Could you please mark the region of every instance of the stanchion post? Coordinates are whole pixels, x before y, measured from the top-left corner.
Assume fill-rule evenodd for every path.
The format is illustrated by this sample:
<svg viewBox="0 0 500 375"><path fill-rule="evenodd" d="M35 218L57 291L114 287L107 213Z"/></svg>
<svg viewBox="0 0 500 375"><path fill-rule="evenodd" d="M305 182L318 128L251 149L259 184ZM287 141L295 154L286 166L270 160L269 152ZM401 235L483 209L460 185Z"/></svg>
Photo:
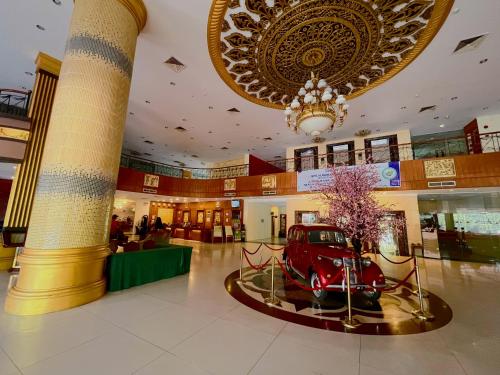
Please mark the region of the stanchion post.
<svg viewBox="0 0 500 375"><path fill-rule="evenodd" d="M240 255L239 279L237 281L238 284L242 284L243 282L243 253L244 249L242 245Z"/></svg>
<svg viewBox="0 0 500 375"><path fill-rule="evenodd" d="M275 266L275 262L276 258L273 254L272 256L272 260L271 277L271 287L270 296L263 301L269 306L272 307L278 304L279 300L275 297L275 287L274 282L275 278L274 276Z"/></svg>
<svg viewBox="0 0 500 375"><path fill-rule="evenodd" d="M420 296L419 292L420 293L421 293L422 298L428 298L429 296L429 295L426 291L420 290L420 292L418 288L416 289L411 291L412 294L418 296ZM418 265L418 261L416 257L415 253L413 253L414 265L415 269L416 269Z"/></svg>
<svg viewBox="0 0 500 375"><path fill-rule="evenodd" d="M419 301L419 309L411 311L413 312L411 313L419 319L425 321L429 321L434 319L434 315L433 315L429 312L425 311L423 300L422 290L421 285L421 281L418 263L416 261L415 264L415 270L416 276L417 286Z"/></svg>
<svg viewBox="0 0 500 375"><path fill-rule="evenodd" d="M360 322L355 319L353 319L352 314L351 292L351 284L350 275L351 267L349 266L345 266L346 277L347 285L347 297L348 313L348 317L343 320L342 323L346 328L353 329L357 328L360 324Z"/></svg>

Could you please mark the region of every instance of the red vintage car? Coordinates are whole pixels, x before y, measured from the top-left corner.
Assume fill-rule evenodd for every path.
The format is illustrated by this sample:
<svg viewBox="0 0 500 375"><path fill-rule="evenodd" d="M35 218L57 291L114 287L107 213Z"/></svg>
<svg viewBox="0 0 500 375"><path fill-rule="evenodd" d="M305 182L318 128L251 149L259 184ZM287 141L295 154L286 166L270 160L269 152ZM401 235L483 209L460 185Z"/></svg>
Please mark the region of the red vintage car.
<svg viewBox="0 0 500 375"><path fill-rule="evenodd" d="M362 257L352 249L348 248L345 237L341 230L336 226L320 224L309 225L301 224L292 226L288 232L288 242L284 250L283 257L288 273L297 274L310 283L311 287L326 286L326 289L313 291L315 297L320 300L325 300L328 291L346 292L347 286L345 270L346 265L351 265L351 293L363 293L369 299L376 300L380 297L381 293L378 289L386 286L384 274L379 267L368 257Z"/></svg>

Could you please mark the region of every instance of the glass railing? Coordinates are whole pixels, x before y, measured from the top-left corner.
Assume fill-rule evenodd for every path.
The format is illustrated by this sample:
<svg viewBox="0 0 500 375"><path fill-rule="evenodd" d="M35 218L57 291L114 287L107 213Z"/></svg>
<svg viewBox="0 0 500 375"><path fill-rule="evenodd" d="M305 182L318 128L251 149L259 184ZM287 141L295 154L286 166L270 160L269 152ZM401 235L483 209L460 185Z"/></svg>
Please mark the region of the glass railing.
<svg viewBox="0 0 500 375"><path fill-rule="evenodd" d="M379 147L375 147L356 150L339 152L299 158L283 159L276 159L267 162L285 171L300 171L323 168L333 165L348 165L363 164L368 161L375 163L394 161L401 161L463 155L485 152L500 152L500 132L479 134L472 137L461 137L441 139ZM138 170L147 173L180 178L205 179L218 179L231 178L249 175L249 165L247 164L215 168L196 168L175 166L157 162L130 155L121 155L121 166Z"/></svg>
<svg viewBox="0 0 500 375"><path fill-rule="evenodd" d="M301 171L313 169L324 168L333 165L353 165L366 163L367 161L375 163L424 159L489 152L500 152L500 132L478 134L468 137L461 137L447 138L402 144L368 148L324 154L316 156L311 155L300 157L285 159L278 159L267 161L271 164L286 171Z"/></svg>
<svg viewBox="0 0 500 375"><path fill-rule="evenodd" d="M28 111L29 103L31 95L31 91L20 90L14 89L6 89L0 88L0 114L3 114L16 117L28 117Z"/></svg>
<svg viewBox="0 0 500 375"><path fill-rule="evenodd" d="M120 166L135 169L147 173L165 176L181 178L204 179L216 179L231 178L243 176L248 176L249 169L247 164L216 168L202 168L180 167L157 162L134 156L122 154Z"/></svg>

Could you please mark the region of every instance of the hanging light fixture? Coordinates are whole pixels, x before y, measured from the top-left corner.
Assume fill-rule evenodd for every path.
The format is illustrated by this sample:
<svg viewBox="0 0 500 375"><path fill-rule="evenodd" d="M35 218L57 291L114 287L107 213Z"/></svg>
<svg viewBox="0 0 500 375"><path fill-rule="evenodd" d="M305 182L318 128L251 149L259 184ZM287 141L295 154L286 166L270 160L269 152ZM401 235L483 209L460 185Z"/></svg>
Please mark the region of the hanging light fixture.
<svg viewBox="0 0 500 375"><path fill-rule="evenodd" d="M298 94L284 111L288 125L297 132L301 130L307 134L316 137L325 131L331 131L335 127L341 127L347 115L348 103L343 95L336 95L324 79L320 79L311 72L311 77L298 92Z"/></svg>

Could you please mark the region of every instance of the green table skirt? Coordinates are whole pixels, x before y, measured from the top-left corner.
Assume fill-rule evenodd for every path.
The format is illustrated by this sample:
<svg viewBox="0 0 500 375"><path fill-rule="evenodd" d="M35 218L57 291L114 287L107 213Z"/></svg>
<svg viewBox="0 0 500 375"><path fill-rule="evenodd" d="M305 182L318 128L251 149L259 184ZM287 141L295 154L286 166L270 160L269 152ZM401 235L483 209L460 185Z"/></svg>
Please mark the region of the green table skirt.
<svg viewBox="0 0 500 375"><path fill-rule="evenodd" d="M173 245L155 249L132 252L114 254L109 257L107 267L108 291L116 291L140 285L190 272L190 263L192 251L192 247Z"/></svg>

